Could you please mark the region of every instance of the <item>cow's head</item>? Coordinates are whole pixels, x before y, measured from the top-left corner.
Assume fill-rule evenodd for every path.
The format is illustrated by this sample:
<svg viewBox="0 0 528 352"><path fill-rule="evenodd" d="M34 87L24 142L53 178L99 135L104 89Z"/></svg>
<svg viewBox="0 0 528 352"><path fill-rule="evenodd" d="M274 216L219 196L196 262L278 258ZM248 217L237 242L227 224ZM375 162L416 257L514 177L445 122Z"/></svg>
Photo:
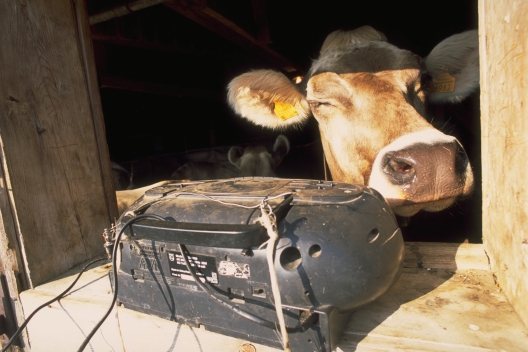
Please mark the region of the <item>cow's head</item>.
<svg viewBox="0 0 528 352"><path fill-rule="evenodd" d="M426 100L458 102L478 88L479 73L477 31L470 31L455 35L438 44L425 59L387 43L384 35L370 27L362 27L353 31L336 31L329 35L322 47L319 59L313 62L312 67L300 86L296 86L285 76L275 71L267 70L252 71L241 75L230 82L228 100L237 113L254 123L269 128L280 129L304 123L312 114L318 122L325 155L334 180L367 185L379 191L387 200L397 215L410 216L421 210L438 211L450 206L458 197L468 195L473 187L473 176L466 153L456 139L437 130L425 119Z"/></svg>
<svg viewBox="0 0 528 352"><path fill-rule="evenodd" d="M275 170L282 161L284 157L288 154L290 147L289 141L287 137L283 135L278 135L271 151L264 144L254 144L243 147L237 146L231 147L228 153L228 160L240 170L240 176L263 176L268 177L275 176Z"/></svg>

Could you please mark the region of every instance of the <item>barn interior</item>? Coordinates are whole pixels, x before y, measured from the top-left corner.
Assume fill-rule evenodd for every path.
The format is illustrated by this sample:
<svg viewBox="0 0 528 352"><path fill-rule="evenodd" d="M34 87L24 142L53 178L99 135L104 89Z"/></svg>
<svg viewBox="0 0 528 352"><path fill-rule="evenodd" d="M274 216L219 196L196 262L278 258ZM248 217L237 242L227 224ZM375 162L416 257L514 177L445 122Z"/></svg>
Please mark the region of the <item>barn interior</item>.
<svg viewBox="0 0 528 352"><path fill-rule="evenodd" d="M110 158L132 171L135 185L140 186L168 178L181 162L180 156L195 150L245 144L257 141L270 142L281 132L289 138L292 149L277 172L279 176L324 179L325 175L316 122L313 118L308 125L301 128L279 132L256 127L236 116L226 103L226 88L229 81L247 70L263 68L276 69L291 78L303 75L309 68L327 34L337 29L351 29L368 24L385 34L390 42L424 57L441 40L453 34L478 27L477 0L432 2L415 1L399 2L370 1L364 2L327 1L314 7L305 1L251 0L191 0L177 1L91 0L87 2ZM439 213L418 213L403 230L405 241L482 243L481 217L479 92L460 104L445 106L429 106L429 119L435 127L458 138L465 148L476 175L476 189L472 196Z"/></svg>

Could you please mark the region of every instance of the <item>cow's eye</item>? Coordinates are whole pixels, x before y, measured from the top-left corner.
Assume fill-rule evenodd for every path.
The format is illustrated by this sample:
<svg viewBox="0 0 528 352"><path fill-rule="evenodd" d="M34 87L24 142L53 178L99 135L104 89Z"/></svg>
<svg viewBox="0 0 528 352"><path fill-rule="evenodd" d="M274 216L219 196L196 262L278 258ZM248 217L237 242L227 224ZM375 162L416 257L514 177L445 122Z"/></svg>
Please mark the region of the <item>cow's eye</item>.
<svg viewBox="0 0 528 352"><path fill-rule="evenodd" d="M316 108L324 106L331 106L333 105L328 102L324 101L311 101L310 104L312 108Z"/></svg>
<svg viewBox="0 0 528 352"><path fill-rule="evenodd" d="M429 91L431 87L433 81L432 77L429 73L425 72L421 75L421 80L420 85L421 83L421 88L427 90L425 91Z"/></svg>

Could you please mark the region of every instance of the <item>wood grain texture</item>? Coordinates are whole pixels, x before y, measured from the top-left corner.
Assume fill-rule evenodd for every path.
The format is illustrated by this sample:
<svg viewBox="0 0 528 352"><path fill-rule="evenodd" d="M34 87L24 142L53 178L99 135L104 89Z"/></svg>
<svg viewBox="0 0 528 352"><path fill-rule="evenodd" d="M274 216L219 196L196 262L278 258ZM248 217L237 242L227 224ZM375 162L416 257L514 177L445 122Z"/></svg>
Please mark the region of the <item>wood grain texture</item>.
<svg viewBox="0 0 528 352"><path fill-rule="evenodd" d="M528 351L528 333L522 322L500 289L496 286L491 271L470 269L453 271L441 268L434 270L406 268L397 283L379 299L355 312L335 351L343 352L364 351ZM119 306L117 315L113 312L92 339L89 346L95 351L137 351L238 352L246 351L241 347L250 343L254 348L248 351L269 352L281 350L206 331L203 327L193 328ZM75 351L95 324L105 313L113 296L107 275L109 265L94 268L82 276L71 294L38 313L28 326L33 348L39 351L56 351L56 340L61 337L61 347L67 351ZM53 281L31 290L23 292L21 296L24 309L29 312L61 291L71 283L76 269Z"/></svg>
<svg viewBox="0 0 528 352"><path fill-rule="evenodd" d="M489 255L492 268L508 298L528 326L528 230L528 164L525 159L528 154L528 29L525 22L528 17L528 2L517 0L494 1L490 0L479 0L479 24L481 76L481 107L483 198L483 239Z"/></svg>
<svg viewBox="0 0 528 352"><path fill-rule="evenodd" d="M405 248L404 267L409 268L431 269L440 268L454 270L476 269L481 270L489 270L489 265L488 260L483 245L479 244L474 244L464 243L460 244L454 243L410 242L405 242Z"/></svg>
<svg viewBox="0 0 528 352"><path fill-rule="evenodd" d="M77 27L79 49L81 49L82 63L86 80L86 85L91 111L94 135L96 140L98 153L102 171L100 175L102 182L105 196L106 206L112 219L118 216L116 200L114 195L115 189L113 174L111 170L111 165L108 146L106 139L106 132L102 106L99 90L98 76L95 62L95 58L87 10L86 0L78 0L73 3L75 11L75 16Z"/></svg>
<svg viewBox="0 0 528 352"><path fill-rule="evenodd" d="M96 136L93 109L81 50L75 9L71 0L2 1L0 4L0 109L0 136L3 150L5 171L11 180L10 199L13 209L14 222L18 224L18 237L27 271L30 286L35 286L102 252L101 232L112 222L112 206L108 204L102 179L104 174L111 178L109 163L100 161L109 155L100 154L101 142Z"/></svg>
<svg viewBox="0 0 528 352"><path fill-rule="evenodd" d="M11 308L11 312L3 314L5 318L12 317L13 321L5 323L9 324L13 324L13 331L8 332L13 333L17 322L23 322L25 319L23 308L20 300L19 293L26 288L27 280L26 271L23 263L21 259L21 252L18 244L16 226L13 220L12 209L8 192L10 181L3 172L3 165L0 165L0 275L5 275L5 279L6 287L1 287L2 302L0 302L0 311ZM19 351L24 351L25 347L29 345L27 331L23 330L19 339L20 347L16 346L11 347L12 352ZM6 335L8 331L1 331L0 334L4 334L5 339L4 343L8 341L10 336ZM6 160L2 155L1 160Z"/></svg>

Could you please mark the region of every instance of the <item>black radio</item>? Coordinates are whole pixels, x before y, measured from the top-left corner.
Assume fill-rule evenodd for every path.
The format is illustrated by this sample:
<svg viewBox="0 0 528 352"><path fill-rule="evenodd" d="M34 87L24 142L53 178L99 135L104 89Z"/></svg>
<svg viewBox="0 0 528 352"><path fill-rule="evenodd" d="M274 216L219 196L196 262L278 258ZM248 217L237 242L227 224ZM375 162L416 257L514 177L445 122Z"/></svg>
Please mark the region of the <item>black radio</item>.
<svg viewBox="0 0 528 352"><path fill-rule="evenodd" d="M122 215L117 225L118 231L127 223L121 243L121 258L118 274L118 301L126 307L196 327L202 325L208 330L274 347L281 347L285 336L280 334L279 321L281 314L292 351L332 351L354 310L374 300L387 291L400 275L403 261L403 240L394 215L381 195L368 187L336 182L271 178L237 178L226 180L170 183L149 190ZM274 246L273 274L268 267L267 246ZM264 214L273 223L271 229L261 224ZM278 236L277 242L267 242L273 229ZM279 297L282 309L275 310ZM272 283L271 274L276 275L277 283Z"/></svg>

